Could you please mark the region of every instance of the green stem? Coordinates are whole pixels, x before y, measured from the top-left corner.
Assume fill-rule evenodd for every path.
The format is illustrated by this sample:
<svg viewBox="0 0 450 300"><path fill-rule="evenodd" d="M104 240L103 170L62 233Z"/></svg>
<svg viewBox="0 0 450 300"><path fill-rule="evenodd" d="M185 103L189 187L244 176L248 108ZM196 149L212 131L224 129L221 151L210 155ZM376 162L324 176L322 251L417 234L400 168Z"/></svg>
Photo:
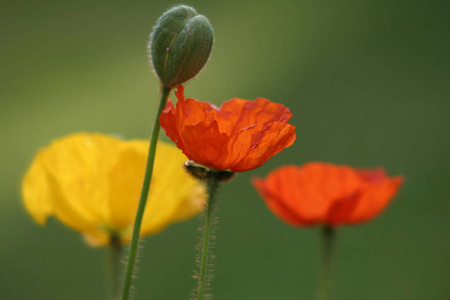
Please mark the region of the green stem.
<svg viewBox="0 0 450 300"><path fill-rule="evenodd" d="M112 234L110 242L108 249L108 253L109 283L108 289L109 293L109 299L118 299L120 292L120 274L119 274L121 266L121 262L122 246L120 242L120 238L117 234Z"/></svg>
<svg viewBox="0 0 450 300"><path fill-rule="evenodd" d="M336 234L335 228L326 225L322 228L321 232L322 246L322 254L321 271L319 284L318 299L321 300L330 300L331 298L332 275L333 269L334 253Z"/></svg>
<svg viewBox="0 0 450 300"><path fill-rule="evenodd" d="M165 107L171 89L163 86L162 89L161 97L152 132L149 150L148 154L147 163L143 185L141 193L132 235L132 239L129 248L128 260L123 289L122 300L128 300L129 298L133 275L133 272L136 258L141 225L149 191L152 176L157 143L160 130L159 118L162 111Z"/></svg>
<svg viewBox="0 0 450 300"><path fill-rule="evenodd" d="M219 171L211 171L211 177L209 180L209 194L205 216L205 221L201 254L200 263L200 267L198 279L198 283L197 298L199 300L203 299L205 288L208 284L208 261L210 256L209 252L210 248L210 243L211 223L215 201L214 197L218 186L218 181Z"/></svg>

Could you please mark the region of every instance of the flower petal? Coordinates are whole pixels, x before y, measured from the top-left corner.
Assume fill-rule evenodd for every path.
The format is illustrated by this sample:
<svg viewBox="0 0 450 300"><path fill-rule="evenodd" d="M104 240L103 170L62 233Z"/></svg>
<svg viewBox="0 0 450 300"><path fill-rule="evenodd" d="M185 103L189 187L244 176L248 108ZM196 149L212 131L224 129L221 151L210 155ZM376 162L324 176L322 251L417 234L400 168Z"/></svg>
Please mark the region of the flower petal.
<svg viewBox="0 0 450 300"><path fill-rule="evenodd" d="M133 225L139 201L144 176L148 150L149 146L149 141L137 140L133 140L119 144L119 156L116 163L111 169L105 179L109 180L110 191L108 199L110 212L109 223L114 225L113 230L118 231L129 229Z"/></svg>
<svg viewBox="0 0 450 300"><path fill-rule="evenodd" d="M189 159L193 160L198 163L217 169L227 169L228 167L226 158L228 154L226 151L229 138L225 133L220 133L216 120L209 125L202 122L194 126L186 126L182 128L181 137L182 135L182 141L184 145L183 153L187 155Z"/></svg>
<svg viewBox="0 0 450 300"><path fill-rule="evenodd" d="M219 110L219 115L222 119L229 120L233 126L231 135L234 135L250 125L257 124L263 124L275 122L280 122L285 123L292 117L292 113L283 105L275 103L263 98L258 98L252 101L235 98L234 99L224 102Z"/></svg>
<svg viewBox="0 0 450 300"><path fill-rule="evenodd" d="M206 197L204 186L194 179L185 171L183 166L187 158L174 146L159 141L157 150L153 176L146 208L143 219L141 234L153 234L158 232L170 224L177 221L185 220L197 214L203 209Z"/></svg>
<svg viewBox="0 0 450 300"><path fill-rule="evenodd" d="M361 194L357 204L354 209L352 213L348 218L347 223L359 223L371 220L373 218L381 213L386 207L390 202L398 190L403 181L403 176L397 176L393 178L386 178L380 182L375 183L368 186Z"/></svg>
<svg viewBox="0 0 450 300"><path fill-rule="evenodd" d="M219 170L246 171L259 167L271 157L292 144L295 139L295 127L286 123L292 116L288 108L282 105L273 103L266 99L259 98L254 101L235 99L228 101L219 109L208 103L200 102L194 99L184 99L184 89L181 85L176 93L178 101L175 109L170 101L160 118L160 125L165 129L167 134L188 157L198 163Z"/></svg>
<svg viewBox="0 0 450 300"><path fill-rule="evenodd" d="M299 167L291 165L281 167L273 171L263 180L254 180L253 183L268 206L275 214L291 225L310 225L318 223L323 223L333 226L358 223L368 221L380 213L388 204L397 191L403 180L401 176L389 178L382 169L367 170L363 171L346 166L333 165L328 163L312 162Z"/></svg>
<svg viewBox="0 0 450 300"><path fill-rule="evenodd" d="M107 164L95 163L98 156L113 156L109 161L113 161L114 151L107 151L115 139L107 138L93 134L75 134L63 139L55 141L48 147L40 151L24 179L22 187L25 205L37 222L43 224L49 216L54 215L62 222L68 226L94 238L104 239L106 235L98 226L100 220L105 220L108 214L107 205L107 185L86 175L92 171L101 173L103 169L112 166ZM85 151L87 147L93 151Z"/></svg>
<svg viewBox="0 0 450 300"><path fill-rule="evenodd" d="M108 200L109 192L109 185L105 177L108 171L111 170L116 163L119 155L118 149L121 142L119 139L99 134L76 134L54 142L49 148L45 163L48 171L54 182L61 189L61 196L65 198L65 202L75 210L79 211L89 216L94 223L105 222L109 219L109 204Z"/></svg>
<svg viewBox="0 0 450 300"><path fill-rule="evenodd" d="M25 206L36 221L43 224L49 216L54 215L64 224L81 232L89 244L95 246L108 245L112 233L119 234L123 243L130 240L144 175L149 143L141 140L125 141L105 135L81 133L72 135L56 141L46 148L40 151L23 180L22 188ZM159 142L156 158L155 171L149 195L149 204L147 208L150 212L144 215L142 234L157 232L171 223L191 217L202 209L205 197L205 188L184 171L183 164L187 158L176 147ZM174 189L172 183L181 188Z"/></svg>
<svg viewBox="0 0 450 300"><path fill-rule="evenodd" d="M45 168L43 162L45 155L45 150L40 150L22 181L22 193L24 200L25 207L38 224L45 225L47 218L52 215L54 211L51 199L54 197L50 189Z"/></svg>
<svg viewBox="0 0 450 300"><path fill-rule="evenodd" d="M277 204L274 213L279 215L281 210L283 210L282 219L291 224L295 224L295 220L300 225L312 225L318 223L325 223L330 224L329 212L332 208L337 209L334 205L337 200L343 199L346 195L351 195L357 192L361 184L361 180L356 172L349 167L316 162L312 162L299 167L290 165L279 168L271 172L265 180L267 193L265 194L270 194L272 199L276 199ZM274 205L269 202L269 208L274 208Z"/></svg>
<svg viewBox="0 0 450 300"><path fill-rule="evenodd" d="M184 93L184 87L180 85L175 93L177 97L176 125L179 129L188 126L194 126L203 123L207 126L209 126L215 121L219 129L220 133L225 133L229 136L231 133L232 125L231 121L224 118L218 117L218 109L213 105L207 102L201 102L191 98L185 100Z"/></svg>
<svg viewBox="0 0 450 300"><path fill-rule="evenodd" d="M295 166L283 166L283 172L273 176L269 176L265 179L253 178L252 183L268 207L274 214L287 223L294 226L307 225L313 224L316 222L304 218L302 215L297 213L296 205L297 199L297 194L288 188L296 185L295 179L298 168ZM285 191L290 191L293 193L286 194Z"/></svg>
<svg viewBox="0 0 450 300"><path fill-rule="evenodd" d="M292 145L296 139L295 128L293 125L277 122L265 126L259 125L254 128L241 131L234 139L235 141L234 149L233 153L239 153L239 149L245 149L244 143L249 141L245 136L251 135L250 146L242 159L236 162L230 169L236 172L252 170L259 167L273 156L277 154L284 149Z"/></svg>
<svg viewBox="0 0 450 300"><path fill-rule="evenodd" d="M361 179L353 169L347 166L339 166L326 163L313 162L308 163L301 167L299 182L299 189L304 197L304 201L300 201L299 210L305 214L322 222L328 223L328 213L332 206L335 202L358 192L361 183Z"/></svg>
<svg viewBox="0 0 450 300"><path fill-rule="evenodd" d="M165 131L167 136L176 144L179 149L184 149L184 146L179 134L177 123L178 123L176 116L176 109L170 99L166 102L166 108L162 112L159 119L159 124L163 127Z"/></svg>

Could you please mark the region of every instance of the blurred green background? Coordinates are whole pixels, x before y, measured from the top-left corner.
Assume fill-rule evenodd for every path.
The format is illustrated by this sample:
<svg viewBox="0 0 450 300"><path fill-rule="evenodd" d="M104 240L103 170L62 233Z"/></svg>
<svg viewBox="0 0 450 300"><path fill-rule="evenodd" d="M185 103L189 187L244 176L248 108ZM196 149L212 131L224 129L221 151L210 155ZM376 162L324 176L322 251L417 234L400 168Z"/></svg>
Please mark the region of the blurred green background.
<svg viewBox="0 0 450 300"><path fill-rule="evenodd" d="M213 282L214 299L314 299L319 260L318 230L292 228L280 221L268 211L248 181L253 176L264 176L275 167L290 163L300 164L316 160L363 167L384 166L391 175L403 174L406 180L398 196L381 216L366 225L340 228L338 239L335 299L355 300L404 299L450 300L450 142L449 137L450 83L450 1L345 0L341 1L256 1L187 1L209 19L215 29L216 40L210 62L198 78L187 85L187 96L218 104L234 97L250 99L264 97L284 104L291 109L298 136L295 144L257 170L239 174L235 181L223 186L220 193L216 270ZM52 140L74 132L87 131L120 134L129 138L148 138L157 106L158 84L150 69L146 49L149 34L157 19L175 1L55 1L17 1L0 1L0 136L2 140L0 194L0 299L13 299L105 299L106 251L87 247L79 234L51 219L45 229L36 225L25 211L20 197L20 181L37 150ZM196 282L192 279L198 220L175 224L160 234L145 239L141 257L136 299L187 299Z"/></svg>

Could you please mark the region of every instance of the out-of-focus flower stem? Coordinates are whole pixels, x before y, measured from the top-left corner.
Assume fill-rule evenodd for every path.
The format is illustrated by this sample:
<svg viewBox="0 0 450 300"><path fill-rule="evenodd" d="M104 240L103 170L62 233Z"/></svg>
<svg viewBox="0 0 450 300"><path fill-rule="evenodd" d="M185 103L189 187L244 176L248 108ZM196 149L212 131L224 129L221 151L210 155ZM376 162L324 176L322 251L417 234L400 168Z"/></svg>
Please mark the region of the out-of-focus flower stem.
<svg viewBox="0 0 450 300"><path fill-rule="evenodd" d="M319 282L318 299L321 300L331 300L331 294L332 278L334 259L336 232L334 228L330 226L326 225L321 229L322 249L322 253L321 270Z"/></svg>
<svg viewBox="0 0 450 300"><path fill-rule="evenodd" d="M210 246L211 222L213 217L213 213L215 202L214 198L217 190L218 184L218 179L220 172L216 171L212 171L208 186L209 193L207 205L205 213L205 220L203 237L201 253L200 262L199 260L200 269L198 275L198 282L197 299L199 300L203 299L206 286L208 285L208 267L210 252L209 254Z"/></svg>
<svg viewBox="0 0 450 300"><path fill-rule="evenodd" d="M157 143L160 130L159 118L162 111L165 108L168 97L170 93L171 89L164 86L162 86L162 90L161 97L152 132L150 143L144 180L139 203L137 211L132 235L132 239L129 248L128 260L126 272L124 280L124 286L122 296L122 300L129 300L130 292L132 281L134 268L137 252L141 226L144 212L150 187L150 184L152 176Z"/></svg>
<svg viewBox="0 0 450 300"><path fill-rule="evenodd" d="M120 241L120 237L116 234L112 234L110 243L107 250L108 252L108 271L109 275L108 290L109 299L118 299L120 292L120 277L121 263L122 251L123 249Z"/></svg>

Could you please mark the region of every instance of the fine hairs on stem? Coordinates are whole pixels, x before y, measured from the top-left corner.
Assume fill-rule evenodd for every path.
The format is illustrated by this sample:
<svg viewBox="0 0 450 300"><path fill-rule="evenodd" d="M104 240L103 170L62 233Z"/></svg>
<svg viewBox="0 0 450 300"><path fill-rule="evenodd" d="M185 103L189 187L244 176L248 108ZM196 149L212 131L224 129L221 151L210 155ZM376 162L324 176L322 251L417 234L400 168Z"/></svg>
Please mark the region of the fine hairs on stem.
<svg viewBox="0 0 450 300"><path fill-rule="evenodd" d="M208 190L209 198L208 196L207 206L200 219L203 225L198 229L201 233L200 242L196 247L198 251L197 258L197 270L193 277L198 279L198 286L193 292L193 300L211 299L213 295L205 293L210 289L210 282L213 277L213 269L215 257L211 250L213 251L216 237L214 235L216 226L218 222L218 218L215 216L216 210L215 206L217 201L214 196L217 192L219 172L211 172L211 177L208 181Z"/></svg>
<svg viewBox="0 0 450 300"><path fill-rule="evenodd" d="M120 299L121 294L125 281L125 273L127 265L129 258L128 254L130 250L130 245L125 245L122 250L121 272L119 275L119 296L113 300ZM137 248L134 261L135 261L132 274L132 279L137 279L139 276L140 268L139 264L142 256L142 251L144 248L145 243L145 239L139 239L138 241ZM131 284L129 290L128 299L134 299L136 291L135 286Z"/></svg>

